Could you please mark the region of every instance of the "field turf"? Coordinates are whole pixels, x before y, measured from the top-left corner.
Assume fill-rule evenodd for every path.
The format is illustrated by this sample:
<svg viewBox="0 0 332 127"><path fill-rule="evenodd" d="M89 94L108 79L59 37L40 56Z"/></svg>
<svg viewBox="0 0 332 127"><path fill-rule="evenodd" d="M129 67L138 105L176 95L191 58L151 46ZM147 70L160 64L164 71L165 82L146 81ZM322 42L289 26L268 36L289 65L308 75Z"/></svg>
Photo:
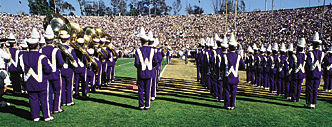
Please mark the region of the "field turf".
<svg viewBox="0 0 332 127"><path fill-rule="evenodd" d="M305 103L304 93L301 99L301 102L297 103L287 101L268 92L260 88L244 83L245 76L245 72L240 72L240 80L236 105L236 109L232 111L223 109L223 103L215 101L205 89L195 81L196 72L195 67L192 61L186 66L183 60L173 59L171 63L167 67L160 82L156 101L151 102L151 109L147 111L137 110L138 104L138 97L137 90L126 89L125 86L136 84L136 69L134 66L133 59L118 59L116 69L116 81L108 86L103 88L95 93L91 93L89 99L74 99L76 105L62 108L66 111L59 114L54 114L55 120L48 122L41 121L37 122L30 121L29 104L27 97L20 97L12 95L10 92L4 95L5 100L12 104L11 106L0 110L0 126L8 126L12 127L25 126L103 126L199 126L280 126L332 126L332 93L320 92L316 109L313 110L302 108ZM163 61L164 66L166 61Z"/></svg>

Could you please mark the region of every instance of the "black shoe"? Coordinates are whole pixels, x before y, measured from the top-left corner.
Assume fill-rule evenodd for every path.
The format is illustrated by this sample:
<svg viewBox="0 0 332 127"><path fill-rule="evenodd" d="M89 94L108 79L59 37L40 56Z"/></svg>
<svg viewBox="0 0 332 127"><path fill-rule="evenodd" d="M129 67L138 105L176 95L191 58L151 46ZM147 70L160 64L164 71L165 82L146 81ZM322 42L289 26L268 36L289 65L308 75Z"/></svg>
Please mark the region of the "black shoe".
<svg viewBox="0 0 332 127"><path fill-rule="evenodd" d="M81 97L77 94L73 95L73 98L77 98Z"/></svg>

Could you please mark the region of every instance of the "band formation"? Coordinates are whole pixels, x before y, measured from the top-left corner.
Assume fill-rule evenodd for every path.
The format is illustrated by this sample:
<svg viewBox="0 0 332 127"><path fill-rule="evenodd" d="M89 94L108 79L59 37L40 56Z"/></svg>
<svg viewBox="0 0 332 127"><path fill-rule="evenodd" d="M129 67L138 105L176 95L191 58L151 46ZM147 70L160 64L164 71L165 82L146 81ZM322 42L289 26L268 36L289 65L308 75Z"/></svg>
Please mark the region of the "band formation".
<svg viewBox="0 0 332 127"><path fill-rule="evenodd" d="M60 15L46 16L44 23L45 33L41 34L36 28L32 29L30 39L26 39L26 44L24 43L18 47L13 34L9 34L9 37L5 41L1 41L0 58L0 76L3 82L1 87L5 87L11 84L13 88L13 92L17 94L22 94L22 91L27 91L31 110L31 116L34 121L40 121L40 107L45 121L49 121L54 119L51 114L60 113L64 111L61 106L74 106L73 97L89 97L89 92L94 92L98 89L109 84L114 81L115 63L118 57L114 47L111 42L111 37L100 27L89 27L81 28L78 24L69 22L67 19ZM233 110L235 107L237 88L239 81L239 70L246 70L247 75L246 79L247 83L260 87L294 102L300 102L301 88L305 78L306 94L306 107L313 109L317 102L317 95L322 76L324 81L324 90L330 91L332 88L332 48L329 48L325 54L322 50L322 42L319 38L319 33L316 32L308 45L305 38L301 38L298 42L296 47L289 43L287 50L285 43L277 44L279 43L267 44L262 43L249 46L245 52L237 41L235 33L228 33L223 35L222 40L217 33L211 38L201 39L198 43L199 47L196 52L195 58L197 69L197 81L209 91L213 97L219 102L224 102L224 107L229 110ZM137 82L139 98L139 104L138 109L143 110L149 110L151 106L150 101L154 101L156 98L163 58L166 56L168 64L172 56L172 51L168 50L166 54L163 48L158 47L159 41L157 37L154 37L151 31L147 34L143 28L137 33L142 46L135 51L135 60L134 65L137 69ZM189 51L185 52L186 64L188 63ZM1 100L1 106L9 104Z"/></svg>

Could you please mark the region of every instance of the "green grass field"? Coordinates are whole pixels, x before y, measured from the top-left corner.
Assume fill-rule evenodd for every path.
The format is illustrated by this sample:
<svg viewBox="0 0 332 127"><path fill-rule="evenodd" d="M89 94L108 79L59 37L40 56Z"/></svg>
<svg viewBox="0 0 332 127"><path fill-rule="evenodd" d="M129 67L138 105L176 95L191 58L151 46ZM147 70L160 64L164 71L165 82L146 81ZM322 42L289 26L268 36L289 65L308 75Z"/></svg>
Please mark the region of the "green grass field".
<svg viewBox="0 0 332 127"><path fill-rule="evenodd" d="M27 98L14 96L9 93L4 96L5 100L11 103L10 107L4 109L0 109L0 126L96 126L311 126L332 126L332 99L330 93L326 95L328 97L320 97L318 100L317 108L313 110L302 108L305 103L305 98L301 98L301 102L297 103L289 102L279 97L256 93L255 92L247 94L248 90L255 88L248 87L244 88L245 84L242 82L238 85L243 87L239 88L239 93L237 97L236 109L231 111L223 109L223 103L217 102L203 89L193 79L184 79L168 78L162 79L156 101L151 102L151 110L147 111L137 110L138 102L138 95L136 90L129 90L124 87L126 85L134 85L136 80L136 69L133 65L133 59L120 59L117 61L116 76L116 82L109 87L105 88L97 93L91 93L89 99L74 99L76 105L69 107L63 107L65 112L58 114L54 114L55 120L48 122L41 121L37 122L30 121L29 104ZM190 72L180 70L183 68L176 68L182 76ZM171 63L167 68L178 66ZM243 71L240 76L246 76ZM194 70L193 66L190 67Z"/></svg>

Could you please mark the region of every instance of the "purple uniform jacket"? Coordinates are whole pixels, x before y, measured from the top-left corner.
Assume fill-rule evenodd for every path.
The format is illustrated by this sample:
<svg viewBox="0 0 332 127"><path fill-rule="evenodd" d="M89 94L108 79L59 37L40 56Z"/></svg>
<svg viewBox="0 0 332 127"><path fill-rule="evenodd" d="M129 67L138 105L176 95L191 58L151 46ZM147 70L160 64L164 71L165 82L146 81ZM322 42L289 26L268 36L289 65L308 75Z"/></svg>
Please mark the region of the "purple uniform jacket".
<svg viewBox="0 0 332 127"><path fill-rule="evenodd" d="M265 67L266 65L265 69L266 73L270 73L271 71L272 62L273 56L268 55L267 57L266 55L266 61L267 59L266 63Z"/></svg>
<svg viewBox="0 0 332 127"><path fill-rule="evenodd" d="M48 60L49 58L51 69L52 67L52 73L49 74L48 77L49 80L55 80L60 78L59 76L60 72L59 69L63 67L64 62L61 52L58 48L56 48L52 45L47 45L41 49L40 50L39 52L46 56L47 56Z"/></svg>
<svg viewBox="0 0 332 127"><path fill-rule="evenodd" d="M15 48L9 48L10 53L12 57L10 60L10 64L7 65L9 65L8 67L8 71L11 72L15 72L17 71L18 59L20 58L18 58L20 55L20 51Z"/></svg>
<svg viewBox="0 0 332 127"><path fill-rule="evenodd" d="M321 79L322 74L322 70L321 65L324 57L324 53L318 49L316 49L313 51L308 53L307 56L308 59L306 61L306 67L309 71L305 72L307 73L309 78L317 80L317 79Z"/></svg>
<svg viewBox="0 0 332 127"><path fill-rule="evenodd" d="M62 74L63 75L68 76L72 75L73 70L74 71L76 67L74 67L71 63L68 58L64 58L64 65L67 64L68 66L68 68L66 68L64 67L61 72ZM76 54L73 48L68 47L70 46L64 45L69 51L73 57L76 61L76 62L78 61L77 58ZM63 56L64 56L63 52L62 55ZM68 69L71 68L73 69Z"/></svg>
<svg viewBox="0 0 332 127"><path fill-rule="evenodd" d="M270 58L271 66L271 71L273 74L277 74L279 65L278 58L280 57L278 55L274 55Z"/></svg>
<svg viewBox="0 0 332 127"><path fill-rule="evenodd" d="M243 60L240 55L239 55L234 52L230 52L226 54L225 62L223 63L226 63L226 75L225 75L227 78L227 82L230 84L237 85L239 83L239 79L238 70L242 70L245 69L245 64Z"/></svg>
<svg viewBox="0 0 332 127"><path fill-rule="evenodd" d="M158 59L159 65L157 66L161 67L161 63L163 59L163 58L165 55L162 49L160 48L158 48Z"/></svg>
<svg viewBox="0 0 332 127"><path fill-rule="evenodd" d="M293 56L293 61L294 61L291 65L290 63L291 68L293 68L294 75L294 79L304 79L305 77L305 64L306 56L303 52L301 53L297 53L294 55Z"/></svg>
<svg viewBox="0 0 332 127"><path fill-rule="evenodd" d="M203 51L202 53L202 49L198 49L196 56L196 60L197 66L201 66L202 62L201 64L201 58Z"/></svg>
<svg viewBox="0 0 332 127"><path fill-rule="evenodd" d="M267 62L266 56L265 55L261 55L258 57L260 58L259 61L260 61L259 64L260 68L259 66L259 72L261 73L265 73L265 69Z"/></svg>
<svg viewBox="0 0 332 127"><path fill-rule="evenodd" d="M280 56L278 59L278 76L279 78L283 78L286 76L286 72L287 68L286 70L287 64L287 57L285 56Z"/></svg>
<svg viewBox="0 0 332 127"><path fill-rule="evenodd" d="M323 62L324 60L323 65L325 75L327 75L331 76L332 74L332 57L330 56L331 57L325 56Z"/></svg>
<svg viewBox="0 0 332 127"><path fill-rule="evenodd" d="M218 54L216 62L217 62L217 68L218 72L217 73L221 81L222 79L223 81L225 74L225 70L222 68L225 68L225 63L222 63L226 60L224 60L226 53L220 52L222 53Z"/></svg>
<svg viewBox="0 0 332 127"><path fill-rule="evenodd" d="M294 64L294 58L292 54L292 56L288 56L287 58L286 67L286 76L289 76L293 74L294 72L294 68L293 68L290 66Z"/></svg>
<svg viewBox="0 0 332 127"><path fill-rule="evenodd" d="M260 63L259 58L259 54L254 54L254 66L256 66L252 69L255 71L258 71L260 65L258 64L260 64L259 61Z"/></svg>
<svg viewBox="0 0 332 127"><path fill-rule="evenodd" d="M135 55L135 64L134 64L137 69L137 73L138 79L148 79L153 78L154 74L155 76L153 69L157 64L157 56L154 51L153 48L147 46L143 46L136 50Z"/></svg>
<svg viewBox="0 0 332 127"><path fill-rule="evenodd" d="M112 53L111 49L110 49L106 47L106 50L110 56L109 57L107 61L107 66L114 66L115 64L113 57L113 53Z"/></svg>
<svg viewBox="0 0 332 127"><path fill-rule="evenodd" d="M52 71L52 69L49 63L49 62L48 58L44 55L41 54L37 51L29 51L20 56L19 62L20 66L18 66L18 71L23 72L23 78L26 86L26 90L29 91L41 91L47 89L47 75L51 73Z"/></svg>
<svg viewBox="0 0 332 127"><path fill-rule="evenodd" d="M203 69L208 72L209 72L210 67L212 62L211 61L211 56L212 58L211 54L211 50L206 49L205 52L205 53L202 60L203 64Z"/></svg>

